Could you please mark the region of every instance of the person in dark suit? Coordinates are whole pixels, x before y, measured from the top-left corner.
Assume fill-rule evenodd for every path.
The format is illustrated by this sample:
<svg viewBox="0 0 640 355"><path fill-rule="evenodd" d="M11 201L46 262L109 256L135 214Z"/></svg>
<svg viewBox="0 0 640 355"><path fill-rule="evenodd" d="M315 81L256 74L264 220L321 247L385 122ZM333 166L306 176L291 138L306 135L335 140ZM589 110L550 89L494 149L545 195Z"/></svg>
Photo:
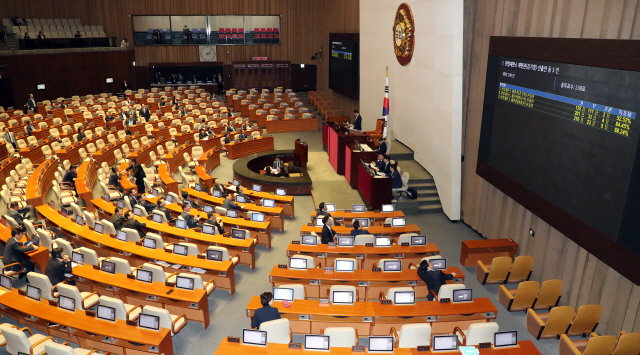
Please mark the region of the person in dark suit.
<svg viewBox="0 0 640 355"><path fill-rule="evenodd" d="M391 164L389 155L385 155L384 158L384 165L380 170L379 168L379 172L382 172L388 175L391 171L390 168Z"/></svg>
<svg viewBox="0 0 640 355"><path fill-rule="evenodd" d="M226 129L227 132L230 133L236 132L236 130L234 126L233 127L233 123L234 122L230 121L227 126Z"/></svg>
<svg viewBox="0 0 640 355"><path fill-rule="evenodd" d="M223 207L228 210L230 209L235 210L242 210L242 207L234 203L232 194L227 194L223 203Z"/></svg>
<svg viewBox="0 0 640 355"><path fill-rule="evenodd" d="M135 219L135 215L130 211L129 211L125 213L125 218L126 220L123 225L123 228L127 228L136 230L141 238L142 238L147 235L146 234L142 228L146 227L146 223L141 223L139 222Z"/></svg>
<svg viewBox="0 0 640 355"><path fill-rule="evenodd" d="M186 106L183 105L180 110L180 117L186 117L189 113L186 107Z"/></svg>
<svg viewBox="0 0 640 355"><path fill-rule="evenodd" d="M180 216L186 221L187 227L188 228L190 229L195 228L201 228L203 224L200 224L198 219L194 218L189 212L192 206L188 203L184 203L184 201L182 207L183 211Z"/></svg>
<svg viewBox="0 0 640 355"><path fill-rule="evenodd" d="M148 106L145 104L143 104L142 107L139 112L140 112L140 116L143 117L148 121L149 120L151 115Z"/></svg>
<svg viewBox="0 0 640 355"><path fill-rule="evenodd" d="M362 118L357 109L354 109L353 112L355 119L353 125L352 124L352 129L357 130L362 130Z"/></svg>
<svg viewBox="0 0 640 355"><path fill-rule="evenodd" d="M3 256L3 262L5 266L15 263L20 263L25 270L18 276L21 280L26 274L26 273L34 271L34 263L30 260L25 258L24 254L35 249L33 245L27 247L22 243L18 241L23 238L24 234L23 230L18 228L13 228L11 231L11 236L6 243ZM17 270L17 266L12 266L11 269L13 271Z"/></svg>
<svg viewBox="0 0 640 355"><path fill-rule="evenodd" d="M29 99L27 100L27 104L30 110L31 109L34 113L38 113L38 109L37 104L35 101L34 96L33 94L29 94Z"/></svg>
<svg viewBox="0 0 640 355"><path fill-rule="evenodd" d="M396 189L397 188L402 188L402 181L400 173L396 170L397 166L395 164L391 164L390 167L391 172L388 176L392 178L392 188Z"/></svg>
<svg viewBox="0 0 640 355"><path fill-rule="evenodd" d="M187 192L186 191L182 191L182 197L183 203L188 202L191 206L191 207L196 209L199 210L203 208L194 200L189 198L189 196Z"/></svg>
<svg viewBox="0 0 640 355"><path fill-rule="evenodd" d="M133 170L133 176L135 179L135 181L137 188L138 193L144 193L145 189L144 178L146 178L146 173L145 173L143 168L142 167L135 159L131 159L130 164L126 171Z"/></svg>
<svg viewBox="0 0 640 355"><path fill-rule="evenodd" d="M417 273L420 278L424 281L430 291L434 291L437 295L442 285L446 284L446 280L451 280L457 275L454 271L450 274L446 274L439 270L433 270L433 266L429 262L428 260L422 260L418 268ZM428 297L428 301L433 301L435 297L429 291Z"/></svg>
<svg viewBox="0 0 640 355"><path fill-rule="evenodd" d="M159 107L164 107L166 104L166 102L164 98L160 98Z"/></svg>
<svg viewBox="0 0 640 355"><path fill-rule="evenodd" d="M321 243L323 244L327 244L331 242L335 242L335 239L336 233L331 227L333 224L333 218L328 216L324 216L322 220L324 225L322 230L321 237Z"/></svg>
<svg viewBox="0 0 640 355"><path fill-rule="evenodd" d="M220 191L222 196L224 196L229 193L228 192L227 188L222 184L218 178L215 178L214 181L214 185L213 189L216 190Z"/></svg>
<svg viewBox="0 0 640 355"><path fill-rule="evenodd" d="M251 323L251 327L254 328L259 329L260 325L265 322L281 319L280 313L279 313L277 308L272 307L273 303L273 294L270 292L265 292L260 296L260 300L262 307L255 310L253 318Z"/></svg>
<svg viewBox="0 0 640 355"><path fill-rule="evenodd" d="M82 36L80 33L80 31L76 31L78 32L74 35L74 38L81 38Z"/></svg>
<svg viewBox="0 0 640 355"><path fill-rule="evenodd" d="M7 143L11 144L15 150L16 147L17 149L17 141L14 133L9 131L9 129L8 127L4 127L3 129L4 133L3 136L3 140Z"/></svg>
<svg viewBox="0 0 640 355"><path fill-rule="evenodd" d="M121 118L124 117L123 119L124 123L123 121L124 126L128 129L128 127L132 126L136 124L137 118L136 119L135 114L133 115L132 116L131 111L127 112L126 113L123 109L121 113Z"/></svg>
<svg viewBox="0 0 640 355"><path fill-rule="evenodd" d="M158 200L158 207L155 209L165 214L166 219L167 219L169 222L172 218L170 210L165 207L166 205L166 200L164 197L160 197Z"/></svg>
<svg viewBox="0 0 640 355"><path fill-rule="evenodd" d="M7 212L9 217L13 218L19 225L24 226L24 219L28 219L32 221L33 224L45 224L45 221L40 220L33 222L33 221L37 215L37 213L34 206L28 205L24 208L20 209L18 202L15 201L10 203Z"/></svg>
<svg viewBox="0 0 640 355"><path fill-rule="evenodd" d="M75 180L77 177L77 166L73 165L72 164L65 174L63 178L63 183L68 183L72 185L74 192L76 189Z"/></svg>
<svg viewBox="0 0 640 355"><path fill-rule="evenodd" d="M78 127L77 136L77 142L82 142L83 139L87 137L85 136L84 132L83 127Z"/></svg>
<svg viewBox="0 0 640 355"><path fill-rule="evenodd" d="M124 111L124 108L121 108L119 113L118 116L123 122L124 126L127 127L127 122L128 116L127 112Z"/></svg>
<svg viewBox="0 0 640 355"><path fill-rule="evenodd" d="M217 83L218 89L218 93L219 95L223 95L224 93L224 81L220 73L218 75Z"/></svg>
<svg viewBox="0 0 640 355"><path fill-rule="evenodd" d="M375 161L371 163L374 164L374 168L377 170L384 169L385 164L384 161L384 154L380 154L379 152L378 157L379 158Z"/></svg>
<svg viewBox="0 0 640 355"><path fill-rule="evenodd" d="M124 92L127 90L129 90L129 86L127 82L125 81L127 80L123 80L122 86L121 87L121 91Z"/></svg>
<svg viewBox="0 0 640 355"><path fill-rule="evenodd" d="M239 139L238 137L239 141L241 141L247 139L248 137L247 135L242 128L240 128Z"/></svg>
<svg viewBox="0 0 640 355"><path fill-rule="evenodd" d="M121 174L115 166L111 168L111 171L109 176L108 185L112 186L118 190L119 192L123 192L123 190L122 186L120 182L121 176Z"/></svg>
<svg viewBox="0 0 640 355"><path fill-rule="evenodd" d="M379 137L378 140L379 144L377 148L377 153L380 154L387 154L387 145L384 139L385 138Z"/></svg>
<svg viewBox="0 0 640 355"><path fill-rule="evenodd" d="M111 216L110 221L114 226L115 229L118 230L122 229L124 221L124 211L121 207L116 207L115 209L115 213Z"/></svg>
<svg viewBox="0 0 640 355"><path fill-rule="evenodd" d="M208 216L208 220L205 221L204 224L212 225L214 228L214 234L219 234L221 235L225 233L224 228L224 226L221 218L216 218L215 214L213 213L209 213Z"/></svg>
<svg viewBox="0 0 640 355"><path fill-rule="evenodd" d="M134 188L130 188L128 191L124 196L127 197L132 208L135 206L133 205L139 204L141 203L140 198L140 197Z"/></svg>
<svg viewBox="0 0 640 355"><path fill-rule="evenodd" d="M206 132L208 136L213 138L217 135L216 134L213 130L213 127L212 126L208 126L206 129Z"/></svg>
<svg viewBox="0 0 640 355"><path fill-rule="evenodd" d="M104 117L105 122L111 122L115 120L115 119L110 112L107 112L105 116Z"/></svg>
<svg viewBox="0 0 640 355"><path fill-rule="evenodd" d="M327 208L325 203L323 202L321 202L318 207L319 207L316 211L316 217L320 217L327 216L331 217L330 213L328 211L327 213Z"/></svg>
<svg viewBox="0 0 640 355"><path fill-rule="evenodd" d="M239 195L245 198L246 202L246 203L250 203L253 201L244 193L245 189L241 184L237 189L237 195Z"/></svg>
<svg viewBox="0 0 640 355"><path fill-rule="evenodd" d="M273 164L273 169L280 170L283 168L284 168L284 162L282 161L282 157L281 155L277 155L275 160Z"/></svg>
<svg viewBox="0 0 640 355"><path fill-rule="evenodd" d="M206 129L203 127L201 127L199 131L199 139L204 139L208 137L208 135Z"/></svg>
<svg viewBox="0 0 640 355"><path fill-rule="evenodd" d="M140 194L139 196L139 200L138 204L144 208L146 210L147 214L150 214L157 206L157 205L147 200L144 194Z"/></svg>
<svg viewBox="0 0 640 355"><path fill-rule="evenodd" d="M44 273L49 279L56 292L57 290L56 285L61 282L66 281L67 284L71 285L75 285L75 281L70 279L68 281L65 274L72 274L72 266L70 257L64 253L62 247L54 247L51 252L51 256L47 264L46 269Z"/></svg>
<svg viewBox="0 0 640 355"><path fill-rule="evenodd" d="M47 39L46 38L42 31L39 31L38 35L38 39L45 40L43 39Z"/></svg>
<svg viewBox="0 0 640 355"><path fill-rule="evenodd" d="M358 222L357 220L352 223L353 228L350 233L350 235L355 237L355 236L363 234L367 234L367 232L363 230L362 231L362 226L359 221Z"/></svg>
<svg viewBox="0 0 640 355"><path fill-rule="evenodd" d="M241 129L245 131L250 131L252 130L252 126L251 123L247 122L246 122L242 125Z"/></svg>

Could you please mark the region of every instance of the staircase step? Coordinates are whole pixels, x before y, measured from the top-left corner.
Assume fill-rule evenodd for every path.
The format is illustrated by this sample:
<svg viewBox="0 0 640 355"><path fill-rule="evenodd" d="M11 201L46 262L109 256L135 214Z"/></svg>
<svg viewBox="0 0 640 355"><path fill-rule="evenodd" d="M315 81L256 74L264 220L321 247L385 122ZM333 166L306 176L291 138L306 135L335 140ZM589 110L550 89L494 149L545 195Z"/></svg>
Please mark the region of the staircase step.
<svg viewBox="0 0 640 355"><path fill-rule="evenodd" d="M417 199L419 203L420 206L429 205L440 204L440 200L438 196L426 196L424 197L419 195L419 196Z"/></svg>
<svg viewBox="0 0 640 355"><path fill-rule="evenodd" d="M435 187L435 183L433 178L425 178L415 179L412 177L410 177L409 184L409 186L412 186L418 184L426 184L433 183Z"/></svg>
<svg viewBox="0 0 640 355"><path fill-rule="evenodd" d="M412 183L412 181L410 180L408 185L419 191L422 190L431 189L435 189L436 187L434 182L422 183Z"/></svg>
<svg viewBox="0 0 640 355"><path fill-rule="evenodd" d="M435 205L420 205L418 209L419 213L440 213L444 210L442 210L442 206L439 204Z"/></svg>

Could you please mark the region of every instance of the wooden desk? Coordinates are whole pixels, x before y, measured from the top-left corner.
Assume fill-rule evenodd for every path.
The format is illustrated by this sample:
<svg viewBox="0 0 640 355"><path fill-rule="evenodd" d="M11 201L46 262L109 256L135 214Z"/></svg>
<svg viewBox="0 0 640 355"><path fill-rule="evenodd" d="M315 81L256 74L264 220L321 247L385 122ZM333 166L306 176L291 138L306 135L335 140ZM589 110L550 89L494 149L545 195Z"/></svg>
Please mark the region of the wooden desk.
<svg viewBox="0 0 640 355"><path fill-rule="evenodd" d="M259 240L257 236L244 240L242 240L221 236L223 235L210 235L195 231L194 229L184 230L171 226L168 224L158 223L146 218L136 216L135 219L142 223L146 223L146 229L161 236L166 243L190 242L196 244L201 253L205 251L207 247L212 245L225 247L229 250L230 256L237 252L241 264L249 266L252 270L255 266L255 245ZM98 213L101 218L108 219L112 216L115 211L116 206L102 199L95 199L90 202L98 208ZM165 206L179 215L182 211L181 207L176 204L170 204ZM207 218L205 213L201 214L197 211L192 209L191 215ZM223 217L223 223L226 224L225 220L234 220L231 218ZM157 202L157 199L148 199L153 203Z"/></svg>
<svg viewBox="0 0 640 355"><path fill-rule="evenodd" d="M328 134L327 141L327 145L330 163L339 175L345 175L345 153L347 144L354 142L365 143L370 139L365 135L358 135L349 133L344 127L336 125L335 123L330 123L326 133ZM338 131L335 130L336 127Z"/></svg>
<svg viewBox="0 0 640 355"><path fill-rule="evenodd" d="M295 119L289 119L267 120L265 122L266 129L269 134L276 133L284 132L303 131L318 131L318 117L311 117L313 118Z"/></svg>
<svg viewBox="0 0 640 355"><path fill-rule="evenodd" d="M49 249L43 246L39 246L38 248L25 254L34 264L37 264L40 269L41 273L44 273L49 260ZM11 228L6 226L6 221L4 217L0 217L1 222L0 227L0 241L6 246L7 241L11 238ZM26 236L19 241L23 243L27 242L27 238Z"/></svg>
<svg viewBox="0 0 640 355"><path fill-rule="evenodd" d="M80 265L73 268L72 272L76 279L78 289L83 292L96 292L100 295L118 298L128 304L140 304L144 306L148 305L169 310L171 314L178 315L185 314L188 320L202 323L205 330L210 323L208 301L206 290L197 289L187 290L167 286L163 283L159 282L148 283L127 278L127 275L118 273L112 274L93 269L92 265ZM173 290L170 297L166 295L169 290Z"/></svg>
<svg viewBox="0 0 640 355"><path fill-rule="evenodd" d="M20 164L21 159L19 157L9 158L5 155L5 158L2 158L2 162L0 168L0 178L6 182L6 178L10 176L10 172L15 169L18 164ZM2 143L4 145L0 145L0 151L6 151L6 144Z"/></svg>
<svg viewBox="0 0 640 355"><path fill-rule="evenodd" d="M198 177L201 181L207 187L207 191L210 191L214 184L214 178L208 174L208 170L212 170L220 165L220 148L213 148L204 152L204 154L198 158L198 164L195 169Z"/></svg>
<svg viewBox="0 0 640 355"><path fill-rule="evenodd" d="M20 295L16 289L0 295L0 314L15 320L32 328L67 341L79 344L80 347L89 349L93 348L118 354L158 354L173 355L173 350L170 330L165 328L156 331L128 325L122 320L117 320L113 322L98 319L87 315L82 311L78 310L71 312L55 306L50 305L47 301L43 300L39 302ZM48 322L54 322L61 326L48 327ZM115 342L103 341L104 337L114 338ZM158 348L157 352L150 351L150 345ZM32 320L25 319L27 315L36 317Z"/></svg>
<svg viewBox="0 0 640 355"><path fill-rule="evenodd" d="M93 197L93 187L98 179L97 172L96 164L91 161L84 161L80 166L77 171L77 177L75 181L76 188L79 199L86 201L90 201ZM92 212L95 210L92 204L85 204L88 211Z"/></svg>
<svg viewBox="0 0 640 355"><path fill-rule="evenodd" d="M191 142L191 145L180 145L171 151L165 154L163 160L167 163L168 167L168 171L172 173L176 172L180 166L184 165L185 162L184 153L187 153L191 157L191 149L195 146L195 142Z"/></svg>
<svg viewBox="0 0 640 355"><path fill-rule="evenodd" d="M418 226L414 224L415 225L407 225L404 227L395 227L373 226L363 229L367 234L387 236L391 236L396 244L398 239L401 234L412 233L420 234L420 230ZM319 237L322 232L322 227L316 227L314 222L312 226L306 225L301 226L301 235L310 233L311 232L315 232ZM339 235L350 235L352 228L344 225L339 226L332 226L332 229Z"/></svg>
<svg viewBox="0 0 640 355"><path fill-rule="evenodd" d="M41 149L41 147L48 144L50 142L43 142L43 143L34 147L28 147L24 149L22 149L18 151L20 155L24 158L28 158L34 165L43 162L44 158L44 154ZM24 138L26 142L26 137L24 137Z"/></svg>
<svg viewBox="0 0 640 355"><path fill-rule="evenodd" d="M162 164L158 166L158 173L161 179L162 184L162 188L165 190L165 194L169 192L176 193L174 194L179 194L178 183L173 177L173 174L168 171L168 164Z"/></svg>
<svg viewBox="0 0 640 355"><path fill-rule="evenodd" d="M246 211L253 211L265 214L270 220L270 226L284 232L283 209L279 207L270 208L259 205L253 203L249 204L244 204L236 203L244 209L239 212L239 216L246 217ZM222 206L225 198L217 198L205 192L199 192L191 188L187 188L180 191L186 191L190 197L207 204L217 206Z"/></svg>
<svg viewBox="0 0 640 355"><path fill-rule="evenodd" d="M393 245L389 247L369 247L361 245L350 247L344 247L330 246L326 244L311 245L295 244L291 243L287 248L287 255L292 256L298 254L309 255L313 256L316 264L319 263L323 266L331 266L336 258L349 258L362 259L360 266L361 269L371 269L374 263L378 263L380 259L393 258L397 255L403 260L403 263L413 263L417 265L420 263L421 259L428 256L439 255L440 252L435 243L428 243L424 246L409 246Z"/></svg>
<svg viewBox="0 0 640 355"><path fill-rule="evenodd" d="M161 141L157 140L157 139L150 143L146 146L137 151L132 151L129 156L129 159L136 159L137 162L141 164L148 165L152 162L149 153L153 151L157 156L157 146L161 145L165 146L165 143L170 139L165 138ZM139 137L134 138L138 139Z"/></svg>
<svg viewBox="0 0 640 355"><path fill-rule="evenodd" d="M300 354L315 355L319 354L317 350L304 350L304 343L301 349L289 349L287 344L281 344L269 343L265 346L244 345L243 343L234 343L223 339L217 348L215 355L226 355L230 354L239 355L302 355ZM540 355L540 353L531 340L518 342L518 347L499 349L488 348L478 349L480 355ZM431 355L435 353L429 351L423 352L418 352L416 348L394 348L393 354L398 355ZM353 355L352 349L347 347L333 347L327 352L322 352L323 354L342 355ZM459 351L444 352L443 354L449 355L462 353ZM368 350L360 354L369 354Z"/></svg>
<svg viewBox="0 0 640 355"><path fill-rule="evenodd" d="M476 267L478 259L486 265L490 265L495 257L505 256L514 257L517 253L519 245L510 239L481 239L479 240L470 240L462 241L460 261L460 265L467 267Z"/></svg>
<svg viewBox="0 0 640 355"><path fill-rule="evenodd" d="M128 259L132 266L139 266L152 260L162 261L172 265L178 264L188 268L188 270L171 268L170 266L163 266L168 273L177 271L188 272L193 268L199 268L206 271L200 275L205 283L213 278L217 287L229 291L232 296L235 291L235 281L233 263L229 261L218 262L198 258L194 255L182 256L167 252L161 249L152 249L146 248L133 242L122 242L108 235L94 232L86 226L80 226L69 218L65 218L46 204L35 208L50 223L72 239L77 246L85 246L96 251L98 255L103 257L114 256Z"/></svg>
<svg viewBox="0 0 640 355"><path fill-rule="evenodd" d="M327 292L332 285L348 285L357 287L361 300L378 302L380 292L386 293L391 287L412 287L416 292L416 298L426 300L429 291L426 285L417 274L417 269L407 269L408 263L407 261L405 267L401 272L374 272L370 269L359 269L352 272L326 272L323 267L304 270L284 269L274 266L269 275L273 287L277 287L283 284L291 284L302 283L306 291L307 299L313 299L326 298ZM444 272L448 274L456 272L456 280L448 280L447 283L464 283L464 275L458 267L449 267Z"/></svg>
<svg viewBox="0 0 640 355"><path fill-rule="evenodd" d="M115 152L116 148L122 152L122 147L125 143L129 146L134 139L130 137L124 140L117 140L114 144L110 144L103 134L105 141L106 146L101 150L99 150L92 154L92 156L97 162L100 167L104 161L110 166L112 166L116 163Z"/></svg>
<svg viewBox="0 0 640 355"><path fill-rule="evenodd" d="M55 177L55 172L57 172L58 164L57 160L55 158L51 158L37 166L28 180L25 194L26 200L28 205L38 206L45 203L44 199L51 188Z"/></svg>
<svg viewBox="0 0 640 355"><path fill-rule="evenodd" d="M343 210L338 210L330 213L335 220L342 221L346 223L351 223L354 218L367 218L374 222L384 222L386 218L401 217L406 217L402 211L388 212L380 212L368 211L361 213L347 212ZM311 214L311 222L315 224L315 220L317 213L315 209Z"/></svg>
<svg viewBox="0 0 640 355"><path fill-rule="evenodd" d="M245 185L244 193L251 198L262 199L269 199L274 200L277 207L282 207L284 214L291 217L292 219L295 218L294 197L290 195L282 196L276 195L275 193L265 192L257 192L250 189ZM226 183L225 187L235 192L235 187L230 183Z"/></svg>
<svg viewBox="0 0 640 355"><path fill-rule="evenodd" d="M413 305L405 305L383 304L376 302L357 302L353 305L338 305L334 304L320 305L318 300L294 300L289 308L285 308L280 301L274 301L273 306L277 308L282 317L290 320L291 331L296 334L319 334L324 328L337 326L357 328L359 336L380 335L388 335L391 327L399 329L405 324L412 323L429 323L432 327L432 334L452 333L456 325L465 331L470 324L489 322L497 317L497 309L489 298L476 298L471 302L461 303L417 302ZM246 315L251 318L257 309L262 307L259 296L253 296L246 308ZM436 316L437 321L426 321L426 316ZM300 315L309 315L310 320L300 320ZM372 322L365 322L363 317L372 317ZM485 314L489 312L494 314Z"/></svg>
<svg viewBox="0 0 640 355"><path fill-rule="evenodd" d="M358 175L358 191L368 205L375 209L381 209L381 205L391 203L392 191L392 179L389 177L380 177L374 176L364 167L362 162L357 163Z"/></svg>
<svg viewBox="0 0 640 355"><path fill-rule="evenodd" d="M232 160L251 154L265 151L269 151L274 150L274 140L272 136L267 137L262 137L255 139L242 141L244 142L226 144L225 146L228 151L228 158Z"/></svg>
<svg viewBox="0 0 640 355"><path fill-rule="evenodd" d="M365 151L360 148L359 150L356 150L356 144L357 143L353 142L346 145L345 150L345 177L350 184L353 189L358 189L359 170L358 168L361 160L367 162L375 161L377 158L377 151L374 149L370 151ZM366 146L370 146L363 143L359 147ZM369 145L373 147L373 144Z"/></svg>

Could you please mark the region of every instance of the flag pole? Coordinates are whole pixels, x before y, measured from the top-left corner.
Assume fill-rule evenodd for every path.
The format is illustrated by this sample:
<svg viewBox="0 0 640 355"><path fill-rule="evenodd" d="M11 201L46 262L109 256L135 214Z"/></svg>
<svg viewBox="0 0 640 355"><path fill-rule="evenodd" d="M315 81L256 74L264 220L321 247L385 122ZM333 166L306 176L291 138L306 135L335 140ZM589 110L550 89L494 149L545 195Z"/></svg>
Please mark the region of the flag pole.
<svg viewBox="0 0 640 355"><path fill-rule="evenodd" d="M385 95L383 105L383 117L385 122L384 123L383 138L387 139L388 129L388 124L389 104L389 100L388 96L389 92L389 78L388 71L389 67L387 65L386 68L386 76Z"/></svg>

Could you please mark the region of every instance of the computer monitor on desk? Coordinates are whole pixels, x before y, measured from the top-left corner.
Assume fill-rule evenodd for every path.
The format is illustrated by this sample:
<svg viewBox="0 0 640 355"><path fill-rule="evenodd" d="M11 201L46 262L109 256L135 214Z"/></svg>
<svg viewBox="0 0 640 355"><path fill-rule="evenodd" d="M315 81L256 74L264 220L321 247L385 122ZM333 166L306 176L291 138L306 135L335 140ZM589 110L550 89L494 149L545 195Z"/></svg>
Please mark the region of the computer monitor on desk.
<svg viewBox="0 0 640 355"><path fill-rule="evenodd" d="M26 294L27 297L34 300L39 301L41 300L41 289L37 287L31 285L27 285Z"/></svg>
<svg viewBox="0 0 640 355"><path fill-rule="evenodd" d="M312 334L305 334L305 350L310 350L329 351L330 347L330 340L329 336Z"/></svg>
<svg viewBox="0 0 640 355"><path fill-rule="evenodd" d="M160 328L160 323L159 316L149 315L142 313L141 312L138 319L140 328L144 328L154 330L159 330Z"/></svg>
<svg viewBox="0 0 640 355"><path fill-rule="evenodd" d="M316 217L316 227L322 227L324 226L323 219L325 217Z"/></svg>
<svg viewBox="0 0 640 355"><path fill-rule="evenodd" d="M361 227L364 228L369 228L370 226L370 220L367 218L355 218L354 217L353 222L358 221Z"/></svg>
<svg viewBox="0 0 640 355"><path fill-rule="evenodd" d="M252 221L255 222L263 223L265 220L265 215L261 213L254 212L253 214L252 212Z"/></svg>
<svg viewBox="0 0 640 355"><path fill-rule="evenodd" d="M313 235L303 235L302 237L301 244L306 245L317 245L317 236Z"/></svg>
<svg viewBox="0 0 640 355"><path fill-rule="evenodd" d="M402 261L400 260L384 260L383 263L382 268L384 272L398 272L402 271Z"/></svg>
<svg viewBox="0 0 640 355"><path fill-rule="evenodd" d="M214 190L213 192L213 196L216 197L220 198L221 196L222 198L222 195L220 191L218 190Z"/></svg>
<svg viewBox="0 0 640 355"><path fill-rule="evenodd" d="M98 305L97 308L97 318L110 321L115 322L116 319L115 316L116 315L115 308L106 306Z"/></svg>
<svg viewBox="0 0 640 355"><path fill-rule="evenodd" d="M143 247L149 248L152 249L156 249L156 241L155 239L145 238L143 240Z"/></svg>
<svg viewBox="0 0 640 355"><path fill-rule="evenodd" d="M244 230L238 229L233 228L231 232L231 238L244 240L245 238L246 240L246 233Z"/></svg>
<svg viewBox="0 0 640 355"><path fill-rule="evenodd" d="M72 262L82 265L84 262L84 256L83 254L78 252L72 251Z"/></svg>
<svg viewBox="0 0 640 355"><path fill-rule="evenodd" d="M376 236L375 239L375 246L378 247L387 247L391 246L392 242L392 240L390 236Z"/></svg>
<svg viewBox="0 0 640 355"><path fill-rule="evenodd" d="M369 336L369 342L368 353L393 353L394 347L394 340L392 336Z"/></svg>
<svg viewBox="0 0 640 355"><path fill-rule="evenodd" d="M188 250L187 246L182 245L178 244L174 244L173 247L173 253L177 255L186 256L188 255Z"/></svg>
<svg viewBox="0 0 640 355"><path fill-rule="evenodd" d="M353 260L336 260L334 264L334 267L335 271L342 272L350 272L354 271L355 267L355 264Z"/></svg>
<svg viewBox="0 0 640 355"><path fill-rule="evenodd" d="M340 246L353 246L354 244L354 237L352 236L338 236L337 239L337 245Z"/></svg>
<svg viewBox="0 0 640 355"><path fill-rule="evenodd" d="M455 289L457 290L453 290L453 301L454 303L465 302L470 302L473 300L472 295L472 289Z"/></svg>
<svg viewBox="0 0 640 355"><path fill-rule="evenodd" d="M270 208L274 208L275 206L275 200L265 199L264 198L262 203L264 208L265 207Z"/></svg>
<svg viewBox="0 0 640 355"><path fill-rule="evenodd" d="M427 261L432 265L434 271L435 270L445 270L446 268L446 259L431 259Z"/></svg>
<svg viewBox="0 0 640 355"><path fill-rule="evenodd" d="M222 261L223 252L218 250L207 250L207 259L209 260L218 261Z"/></svg>
<svg viewBox="0 0 640 355"><path fill-rule="evenodd" d="M261 192L262 190L262 186L258 184L253 184L252 189L255 192Z"/></svg>
<svg viewBox="0 0 640 355"><path fill-rule="evenodd" d="M251 345L266 346L267 342L267 332L263 331L247 329L243 329L243 344Z"/></svg>
<svg viewBox="0 0 640 355"><path fill-rule="evenodd" d="M392 219L392 227L403 227L406 225L405 220L405 218L401 217L397 217Z"/></svg>
<svg viewBox="0 0 640 355"><path fill-rule="evenodd" d="M500 348L517 346L518 344L517 335L517 331L508 331L506 332L498 332L494 333L494 348Z"/></svg>
<svg viewBox="0 0 640 355"><path fill-rule="evenodd" d="M235 218L239 217L238 216L238 211L236 210L228 209L226 212L226 217Z"/></svg>
<svg viewBox="0 0 640 355"><path fill-rule="evenodd" d="M137 269L136 272L136 280L149 283L152 283L152 272L145 270L141 269Z"/></svg>
<svg viewBox="0 0 640 355"><path fill-rule="evenodd" d="M285 300L289 302L293 302L294 300L294 289L290 288L274 287L273 290L273 299L277 301L281 301Z"/></svg>
<svg viewBox="0 0 640 355"><path fill-rule="evenodd" d="M363 204L353 204L352 207L352 212L357 213L362 213L366 212L366 206Z"/></svg>
<svg viewBox="0 0 640 355"><path fill-rule="evenodd" d="M426 244L426 236L411 236L411 245L414 246L425 246Z"/></svg>
<svg viewBox="0 0 640 355"><path fill-rule="evenodd" d="M327 209L326 213L327 212L331 213L336 212L336 204L325 204L325 205Z"/></svg>
<svg viewBox="0 0 640 355"><path fill-rule="evenodd" d="M68 311L75 312L75 299L61 295L59 295L59 307Z"/></svg>
<svg viewBox="0 0 640 355"><path fill-rule="evenodd" d="M353 305L355 301L355 296L353 291L342 291L334 290L332 293L332 303L336 304L349 305Z"/></svg>
<svg viewBox="0 0 640 355"><path fill-rule="evenodd" d="M432 341L432 351L434 352L443 351L441 352L450 351L458 351L458 339L457 335L446 335L444 336L433 336Z"/></svg>
<svg viewBox="0 0 640 355"><path fill-rule="evenodd" d="M394 293L394 298L393 303L397 305L411 305L415 304L415 291L398 291Z"/></svg>
<svg viewBox="0 0 640 355"><path fill-rule="evenodd" d="M307 259L305 258L301 258L291 257L289 260L289 268L291 269L306 270L307 268Z"/></svg>
<svg viewBox="0 0 640 355"><path fill-rule="evenodd" d="M1 275L0 273L0 286L10 291L12 290L12 278L9 277L5 275Z"/></svg>
<svg viewBox="0 0 640 355"><path fill-rule="evenodd" d="M381 212L387 213L391 213L395 212L395 208L394 204L382 204L381 207Z"/></svg>

